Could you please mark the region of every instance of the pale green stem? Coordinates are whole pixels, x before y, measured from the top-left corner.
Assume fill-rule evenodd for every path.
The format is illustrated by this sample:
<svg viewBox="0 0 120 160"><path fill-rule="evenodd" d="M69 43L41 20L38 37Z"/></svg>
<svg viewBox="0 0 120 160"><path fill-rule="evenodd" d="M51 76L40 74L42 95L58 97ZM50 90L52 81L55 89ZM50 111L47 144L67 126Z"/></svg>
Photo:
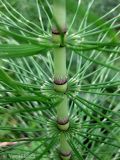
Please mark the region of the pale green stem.
<svg viewBox="0 0 120 160"><path fill-rule="evenodd" d="M56 107L57 112L57 116L58 126L61 130L67 130L69 126L69 123L67 123L66 122L70 119L69 118L68 111L69 113L68 106L68 99L66 95L64 93L66 92L67 88L67 84L66 67L66 51L65 47L60 47L56 49L54 49L54 89L58 92L62 93L62 97L63 99L60 104ZM64 122L65 123L67 124L64 125ZM62 125L59 124L61 123Z"/></svg>
<svg viewBox="0 0 120 160"><path fill-rule="evenodd" d="M67 89L67 77L66 72L67 74L66 67L66 49L64 46L64 39L66 28L66 0L53 0L53 17L56 23L54 23L54 25L52 29L53 37L53 41L59 45L59 47L54 49L54 88L56 91L57 92L61 93L62 99L60 104L56 107L57 113L57 121L59 129L62 130L66 131L69 127L69 113L68 98L65 93ZM61 131L60 140L60 148L61 158L64 160L69 160L71 156L71 150L69 145L65 136L65 133ZM63 39L61 39L61 32L63 35Z"/></svg>
<svg viewBox="0 0 120 160"><path fill-rule="evenodd" d="M60 143L61 147L60 145L61 150L61 154L64 154L60 156L63 158L61 159L65 160L69 160L71 156L71 149L69 145L66 140L66 137L64 133L61 133L60 138Z"/></svg>
<svg viewBox="0 0 120 160"><path fill-rule="evenodd" d="M67 77L66 72L67 74L66 67L66 51L65 47L60 47L55 49L54 50L54 74L55 90L59 91L60 92L66 92L67 87L67 83L64 82L67 81ZM57 85L57 83L61 84L60 83L63 85Z"/></svg>
<svg viewBox="0 0 120 160"><path fill-rule="evenodd" d="M66 0L53 0L53 17L54 19L57 23L61 30L63 30L66 26Z"/></svg>

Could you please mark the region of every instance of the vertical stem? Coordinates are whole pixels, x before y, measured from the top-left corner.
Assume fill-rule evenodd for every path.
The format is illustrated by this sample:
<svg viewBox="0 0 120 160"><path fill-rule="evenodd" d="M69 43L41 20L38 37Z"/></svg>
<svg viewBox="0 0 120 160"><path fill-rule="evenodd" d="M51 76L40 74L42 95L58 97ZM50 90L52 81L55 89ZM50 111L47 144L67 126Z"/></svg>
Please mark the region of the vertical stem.
<svg viewBox="0 0 120 160"><path fill-rule="evenodd" d="M66 48L60 43L64 44L61 41L61 31L64 39L66 23L66 0L53 0L53 17L59 26L59 28L57 28L56 23L54 25L52 29L53 39L53 41L58 43L59 45L59 47L58 48L54 48L54 88L57 92L61 92L63 97L63 101L58 105L57 110L57 117L58 127L62 130L67 130L69 126L68 117L68 108L67 97L64 93L66 92L67 88L67 83L66 66Z"/></svg>
<svg viewBox="0 0 120 160"><path fill-rule="evenodd" d="M66 51L65 47L58 47L60 48L55 48L54 51L54 86L56 91L62 92L64 93L66 91L67 87L67 82L66 67Z"/></svg>
<svg viewBox="0 0 120 160"><path fill-rule="evenodd" d="M60 138L60 143L61 147L60 145L61 151L61 158L64 160L69 160L71 157L71 149L69 145L66 140L66 137L64 133L61 133Z"/></svg>
<svg viewBox="0 0 120 160"><path fill-rule="evenodd" d="M66 49L64 46L64 38L66 31L66 0L53 0L53 14L54 22L55 22L52 29L53 41L58 44L59 44L59 47L54 49L54 88L56 91L57 92L61 93L61 94L63 98L60 104L56 107L57 115L57 122L58 126L61 131L60 138L60 150L61 158L64 160L69 160L71 156L71 150L69 145L66 139L64 131L65 132L69 127L69 113L68 98L65 93L67 89L67 85L66 64Z"/></svg>
<svg viewBox="0 0 120 160"><path fill-rule="evenodd" d="M58 25L61 30L65 30L63 29L66 28L66 0L53 0L53 17L55 21L56 21ZM55 27L54 25L55 29L57 29L56 26Z"/></svg>

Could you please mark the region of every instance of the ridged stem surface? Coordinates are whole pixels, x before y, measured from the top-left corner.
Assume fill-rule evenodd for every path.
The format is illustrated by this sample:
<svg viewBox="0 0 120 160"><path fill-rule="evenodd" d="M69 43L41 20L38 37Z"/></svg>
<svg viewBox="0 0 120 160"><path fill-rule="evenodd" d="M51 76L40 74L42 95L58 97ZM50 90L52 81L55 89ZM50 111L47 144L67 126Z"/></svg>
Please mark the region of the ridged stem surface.
<svg viewBox="0 0 120 160"><path fill-rule="evenodd" d="M66 72L67 74L66 67L66 49L63 44L64 39L65 35L66 23L66 0L53 0L53 18L55 23L54 24L52 30L54 44L55 43L59 44L59 47L54 49L53 51L54 53L54 87L55 91L61 94L62 98L61 103L56 107L57 117L57 121L58 127L61 131L60 138L60 155L63 160L69 160L71 156L71 150L64 133L69 128L69 113L68 98L65 93L67 89L67 77ZM62 37L62 39L60 38ZM62 132L63 130L64 132ZM62 36L61 35L62 33Z"/></svg>

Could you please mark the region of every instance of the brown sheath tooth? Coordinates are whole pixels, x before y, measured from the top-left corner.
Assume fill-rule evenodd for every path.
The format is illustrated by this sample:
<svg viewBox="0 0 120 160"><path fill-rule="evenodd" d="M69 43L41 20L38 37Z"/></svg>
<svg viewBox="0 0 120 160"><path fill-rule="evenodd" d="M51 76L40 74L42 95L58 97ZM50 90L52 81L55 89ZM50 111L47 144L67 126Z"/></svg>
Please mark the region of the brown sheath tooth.
<svg viewBox="0 0 120 160"><path fill-rule="evenodd" d="M60 151L61 156L66 157L67 157L71 156L71 152L63 152L65 153L61 152Z"/></svg>
<svg viewBox="0 0 120 160"><path fill-rule="evenodd" d="M67 83L67 79L55 79L54 82L56 85L65 85L63 84Z"/></svg>
<svg viewBox="0 0 120 160"><path fill-rule="evenodd" d="M59 35L62 33L62 34L66 34L67 30L67 28L62 29L64 30L58 31L57 29L53 28L52 30L52 34Z"/></svg>
<svg viewBox="0 0 120 160"><path fill-rule="evenodd" d="M57 120L57 123L60 125L64 125L68 123L69 121L68 117L67 119L61 120Z"/></svg>

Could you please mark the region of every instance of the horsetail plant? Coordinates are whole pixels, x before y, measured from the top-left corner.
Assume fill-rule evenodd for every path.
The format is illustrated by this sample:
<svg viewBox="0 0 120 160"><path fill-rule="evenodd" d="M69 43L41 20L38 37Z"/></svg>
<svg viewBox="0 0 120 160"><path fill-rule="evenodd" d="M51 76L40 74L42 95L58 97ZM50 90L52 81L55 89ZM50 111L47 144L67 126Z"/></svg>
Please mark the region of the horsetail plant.
<svg viewBox="0 0 120 160"><path fill-rule="evenodd" d="M116 5L106 13L98 16L95 8L96 4L95 0L86 1L80 0L42 0L29 1L23 0L20 1L14 0L9 1L5 0L0 0L0 116L0 158L5 160L8 159L13 160L17 159L26 160L32 159L33 160L93 160L119 160L120 156L120 87L120 66L119 62L120 56L119 28L120 26L119 22L120 14L119 15L120 4ZM24 11L23 3L26 6Z"/></svg>

